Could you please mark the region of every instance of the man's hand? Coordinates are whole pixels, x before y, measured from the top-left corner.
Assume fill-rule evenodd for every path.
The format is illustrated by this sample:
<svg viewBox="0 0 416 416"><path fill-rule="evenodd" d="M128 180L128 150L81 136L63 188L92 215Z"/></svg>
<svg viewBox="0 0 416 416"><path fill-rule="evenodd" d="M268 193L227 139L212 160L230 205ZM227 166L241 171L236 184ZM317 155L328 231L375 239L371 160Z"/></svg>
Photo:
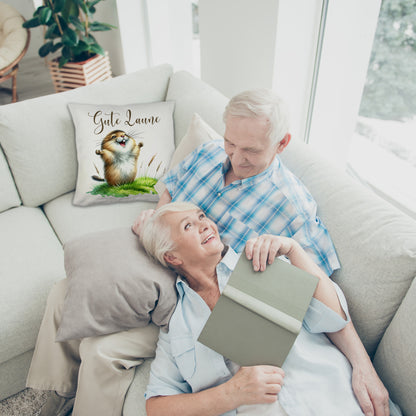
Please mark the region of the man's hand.
<svg viewBox="0 0 416 416"><path fill-rule="evenodd" d="M283 384L284 372L281 368L267 365L260 365L249 367L241 367L238 371L226 384L227 393L231 400L235 401L234 406L238 407L241 405L268 403L272 403L277 400L277 396L281 389Z"/></svg>
<svg viewBox="0 0 416 416"><path fill-rule="evenodd" d="M387 390L383 384L372 366L365 368L360 366L356 370L353 366L352 381L352 387L362 410L366 416L390 416L389 405L389 395Z"/></svg>
<svg viewBox="0 0 416 416"><path fill-rule="evenodd" d="M290 238L266 234L261 236L248 240L246 244L245 251L247 258L252 261L254 271L264 271L267 264L272 264L275 258L282 255L289 255L291 251L297 243L296 241Z"/></svg>
<svg viewBox="0 0 416 416"><path fill-rule="evenodd" d="M140 236L140 232L142 227L145 222L149 218L154 214L155 210L153 209L149 209L140 213L140 214L137 218L132 226L132 230L136 235Z"/></svg>

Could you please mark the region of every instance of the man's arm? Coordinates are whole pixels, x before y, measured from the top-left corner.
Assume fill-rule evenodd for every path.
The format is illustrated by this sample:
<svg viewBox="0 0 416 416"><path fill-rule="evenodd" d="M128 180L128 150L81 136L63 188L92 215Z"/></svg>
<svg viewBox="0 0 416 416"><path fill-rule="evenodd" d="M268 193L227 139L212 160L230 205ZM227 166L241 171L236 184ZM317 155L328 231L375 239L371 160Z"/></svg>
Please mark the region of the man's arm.
<svg viewBox="0 0 416 416"><path fill-rule="evenodd" d="M155 209L147 209L149 210L142 211L136 219L133 225L132 224L132 229L135 234L139 236L141 228L145 221L154 214L155 210ZM156 207L156 209L170 202L171 202L172 199L170 194L167 189L166 189L162 195L161 196Z"/></svg>
<svg viewBox="0 0 416 416"><path fill-rule="evenodd" d="M348 359L352 366L352 387L359 403L365 415L387 416L390 414L389 409L389 394L376 372L364 346L361 341L356 331L352 322L350 321L345 328L337 332L326 334L328 337Z"/></svg>
<svg viewBox="0 0 416 416"><path fill-rule="evenodd" d="M365 416L389 416L389 396L387 390L378 376L368 355L351 321L340 331L326 334L329 338L347 358L352 366L352 387ZM273 252L275 256L286 255L292 264L320 278L314 297L336 312L345 319L345 315L340 304L336 291L332 282L314 262L298 243L289 238L266 235L247 241L246 254L249 259L253 259L253 267L258 270L264 270L267 264L274 261Z"/></svg>

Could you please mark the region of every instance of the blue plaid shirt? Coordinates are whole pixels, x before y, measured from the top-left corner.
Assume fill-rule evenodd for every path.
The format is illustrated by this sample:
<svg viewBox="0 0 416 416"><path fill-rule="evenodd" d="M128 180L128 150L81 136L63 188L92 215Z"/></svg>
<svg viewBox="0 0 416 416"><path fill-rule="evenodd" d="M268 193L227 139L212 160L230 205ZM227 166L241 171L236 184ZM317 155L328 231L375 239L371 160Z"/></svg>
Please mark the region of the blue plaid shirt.
<svg viewBox="0 0 416 416"><path fill-rule="evenodd" d="M200 207L217 225L224 243L231 246L236 252L242 252L248 239L264 234L270 234L291 237L298 241L320 267L329 275L340 266L328 232L316 213L317 208L316 203L304 185L283 165L278 157L264 172L252 177L236 181L224 187L224 177L230 166L230 162L224 150L222 141L215 140L201 145L179 164L170 170L161 180L166 186L173 201L189 201Z"/></svg>

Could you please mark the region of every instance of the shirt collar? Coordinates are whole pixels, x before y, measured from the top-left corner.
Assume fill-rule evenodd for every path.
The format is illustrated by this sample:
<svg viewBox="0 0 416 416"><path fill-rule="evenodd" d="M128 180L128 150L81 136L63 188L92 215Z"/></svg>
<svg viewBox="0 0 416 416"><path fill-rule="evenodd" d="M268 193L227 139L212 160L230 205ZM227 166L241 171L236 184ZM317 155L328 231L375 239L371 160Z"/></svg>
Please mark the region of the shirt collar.
<svg viewBox="0 0 416 416"><path fill-rule="evenodd" d="M274 171L280 167L280 158L276 155L273 161L268 168L259 174L251 177L240 180L235 181L232 183L240 185L253 185L261 182L265 179L271 177ZM222 170L223 178L225 175L231 167L231 163L228 155L223 163Z"/></svg>
<svg viewBox="0 0 416 416"><path fill-rule="evenodd" d="M221 260L216 267L217 273L218 282L220 291L221 292L227 283L228 279L235 267L240 256L240 254L237 254L229 245L227 251ZM183 295L185 290L184 286L190 287L189 286L185 279L179 275L177 276L176 285L180 297L184 296Z"/></svg>

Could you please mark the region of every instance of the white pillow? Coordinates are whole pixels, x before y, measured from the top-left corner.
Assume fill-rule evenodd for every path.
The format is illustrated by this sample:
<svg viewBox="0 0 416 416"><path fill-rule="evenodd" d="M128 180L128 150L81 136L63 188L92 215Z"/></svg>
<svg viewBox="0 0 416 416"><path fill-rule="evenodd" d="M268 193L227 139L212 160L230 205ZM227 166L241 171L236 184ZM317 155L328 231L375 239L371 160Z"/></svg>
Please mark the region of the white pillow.
<svg viewBox="0 0 416 416"><path fill-rule="evenodd" d="M174 135L173 118L174 102L156 102L151 103L124 105L68 104L75 127L78 165L77 183L73 203L81 206L137 200L157 201L158 197L154 187L160 177L167 171L174 149Z"/></svg>
<svg viewBox="0 0 416 416"><path fill-rule="evenodd" d="M169 171L188 156L195 149L202 144L210 140L224 139L224 138L211 127L195 112L192 117L191 122L186 133L178 145L173 155L169 167ZM166 188L163 183L158 182L155 187L160 196Z"/></svg>

